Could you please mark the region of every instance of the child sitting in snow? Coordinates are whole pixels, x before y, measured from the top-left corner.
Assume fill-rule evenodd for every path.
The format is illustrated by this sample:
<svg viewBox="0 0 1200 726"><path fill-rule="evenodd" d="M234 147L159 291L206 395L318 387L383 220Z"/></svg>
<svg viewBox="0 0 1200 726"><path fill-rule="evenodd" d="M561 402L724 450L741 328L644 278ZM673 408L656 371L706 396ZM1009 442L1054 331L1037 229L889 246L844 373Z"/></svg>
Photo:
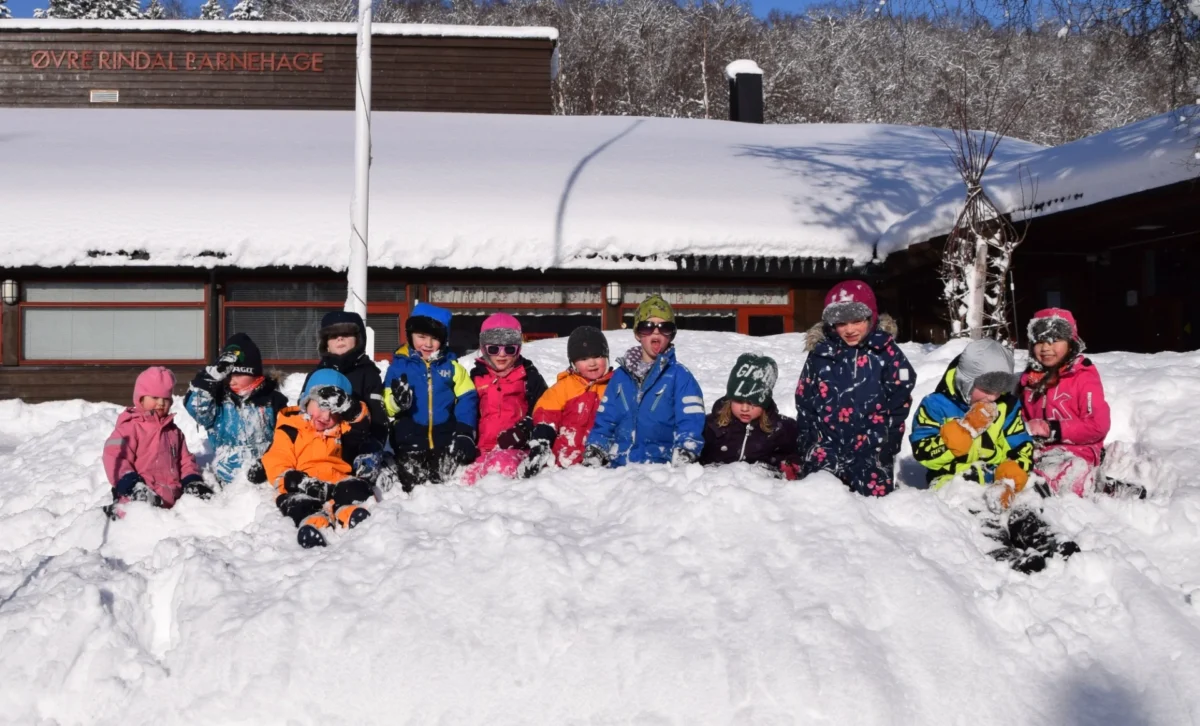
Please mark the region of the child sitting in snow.
<svg viewBox="0 0 1200 726"><path fill-rule="evenodd" d="M882 497L894 490L894 462L901 445L916 379L915 372L894 339L894 324L889 317L880 318L874 293L864 281L849 281L837 284L827 295L821 322L808 333L806 343L809 350L796 391L797 420L799 429L798 448L806 475L821 470L830 471L857 494Z"/></svg>
<svg viewBox="0 0 1200 726"><path fill-rule="evenodd" d="M1034 445L1022 419L1020 399L1013 393L1017 384L1011 351L993 339L972 341L950 364L936 390L921 401L910 439L915 459L929 469L928 478L936 489L958 476L987 486L986 496L990 510L1009 510L1017 493L1022 491L1028 482ZM1010 562L1014 568L1025 573L1040 571L1045 565L1045 558L1059 553L1066 557L1079 549L1072 541L1059 542L1033 507L1024 506L1001 521L989 523L989 535L1005 546L990 553L997 559Z"/></svg>
<svg viewBox="0 0 1200 726"><path fill-rule="evenodd" d="M1104 441L1110 427L1110 413L1099 374L1092 362L1083 356L1084 344L1079 336L1074 316L1067 310L1052 308L1037 312L1027 327L1031 349L1028 366L1020 381L1026 427L1037 445L1034 455L1034 469L1056 493L1069 491L1082 496L1109 482L1099 482L1098 471L1102 458Z"/></svg>
<svg viewBox="0 0 1200 726"><path fill-rule="evenodd" d="M921 401L910 438L915 459L928 469L927 477L934 488L941 487L957 476L986 485L1000 482L997 494L1006 507L1014 493L1022 490L1027 482L1032 460L1033 444L1020 413L1020 401L1014 393L1018 379L1013 373L1013 353L995 340L986 339L973 341L952 361L935 391Z"/></svg>
<svg viewBox="0 0 1200 726"><path fill-rule="evenodd" d="M268 481L278 490L276 503L282 513L292 519L298 528L297 540L302 547L308 548L327 545L322 530L335 526L353 528L369 516L369 511L357 504L373 494L372 484L363 479L352 476L352 468L342 454L342 439L356 422L367 420L369 415L365 404L353 400L351 384L343 375L332 369L322 369L311 375L296 407L289 407L280 412L272 445L262 459Z"/></svg>
<svg viewBox="0 0 1200 726"><path fill-rule="evenodd" d="M370 418L364 433L380 447L386 446L388 438L388 418L383 405L383 383L376 363L365 353L366 339L366 327L361 316L353 312L335 310L324 315L321 322L318 347L320 360L316 370L327 369L337 370L350 381L355 399L367 405ZM362 442L344 442L345 445L361 448ZM358 452L354 452L348 457L352 460ZM358 433L352 432L350 439Z"/></svg>
<svg viewBox="0 0 1200 726"><path fill-rule="evenodd" d="M677 332L673 308L659 295L653 294L640 304L634 317L634 332L639 344L626 352L607 386L587 441L584 463L591 466L623 466L629 463L692 463L698 461L703 445L705 411L701 389L688 369L676 362L673 341Z"/></svg>
<svg viewBox="0 0 1200 726"><path fill-rule="evenodd" d="M790 479L798 478L800 469L796 446L797 428L795 420L780 415L773 399L773 388L779 374L775 361L769 357L746 353L739 357L730 373L725 397L718 400L707 418L704 433L704 445L700 460L702 464L728 464L740 461L763 466L775 474Z"/></svg>
<svg viewBox="0 0 1200 726"><path fill-rule="evenodd" d="M140 373L134 385L133 404L119 415L115 429L105 444L103 454L104 467L112 487L113 504L105 507L106 514L115 519L121 516L114 504L128 501L145 501L157 507L171 508L185 492L207 500L213 491L204 484L195 460L188 449L182 432L174 423L174 417L168 414L176 380L174 374L165 367L153 366Z"/></svg>
<svg viewBox="0 0 1200 726"><path fill-rule="evenodd" d="M184 402L185 408L198 424L205 429L214 452L212 469L220 485L227 485L245 469L251 482L264 482L260 459L272 443L277 413L287 406L287 399L278 389L276 381L264 376L260 351L249 336L239 333L231 336L215 362L199 371L192 382Z"/></svg>
<svg viewBox="0 0 1200 726"><path fill-rule="evenodd" d="M531 435L528 473L532 474L550 464L565 467L582 462L587 438L593 426L598 409L612 375L607 341L601 330L591 326L582 326L574 330L568 338L567 349L569 368L558 375L557 382L546 391L537 402L533 414L534 429Z"/></svg>
<svg viewBox="0 0 1200 726"><path fill-rule="evenodd" d="M488 317L482 325L479 339L481 354L470 374L478 399L478 449L481 456L464 471L464 481L470 486L487 473L497 473L510 477L516 477L527 456L529 439L533 428L532 409L547 389L544 379L533 364L521 355L523 334L519 321L510 314L497 313Z"/></svg>
<svg viewBox="0 0 1200 726"><path fill-rule="evenodd" d="M422 301L414 307L405 325L407 344L398 349L385 375L384 405L388 415L394 418L392 444L396 459L397 474L406 493L419 483L438 482L456 466L465 466L474 461L477 455L475 436L478 398L472 381L466 370L446 348L451 322L451 312Z"/></svg>

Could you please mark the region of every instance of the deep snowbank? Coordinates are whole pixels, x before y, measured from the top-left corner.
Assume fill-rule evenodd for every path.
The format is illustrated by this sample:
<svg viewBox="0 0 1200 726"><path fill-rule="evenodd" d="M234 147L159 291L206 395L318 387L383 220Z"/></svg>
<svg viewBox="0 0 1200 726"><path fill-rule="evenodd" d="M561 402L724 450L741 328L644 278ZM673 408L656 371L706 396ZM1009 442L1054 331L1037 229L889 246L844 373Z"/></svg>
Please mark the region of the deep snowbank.
<svg viewBox="0 0 1200 726"><path fill-rule="evenodd" d="M979 489L963 484L935 494L910 487L877 502L855 497L826 475L784 484L741 465L723 469L639 467L605 473L579 468L517 482L488 477L477 487L432 487L386 497L365 525L319 552L302 551L266 492L245 485L206 503L186 499L170 513L134 505L125 520L108 528L97 507L108 497L99 455L118 409L112 405L0 403L0 468L0 712L9 723L173 723L928 724L1181 724L1200 718L1200 490L1193 454L1200 426L1189 410L1200 391L1200 354L1144 356L1096 355L1113 403L1114 468L1151 489L1148 501L1050 500L1044 516L1085 551L1030 578L991 560L974 514ZM776 397L787 411L803 357L801 335L754 340L723 334L683 333L679 351L714 401L737 354L753 347L774 355L782 366ZM905 347L920 375L918 395L928 392L961 343L939 348ZM529 345L538 368L548 374L561 367L565 340ZM614 353L633 342L628 332L612 335ZM922 481L908 460L900 468L910 484ZM201 442L190 420L183 423L191 444Z"/></svg>

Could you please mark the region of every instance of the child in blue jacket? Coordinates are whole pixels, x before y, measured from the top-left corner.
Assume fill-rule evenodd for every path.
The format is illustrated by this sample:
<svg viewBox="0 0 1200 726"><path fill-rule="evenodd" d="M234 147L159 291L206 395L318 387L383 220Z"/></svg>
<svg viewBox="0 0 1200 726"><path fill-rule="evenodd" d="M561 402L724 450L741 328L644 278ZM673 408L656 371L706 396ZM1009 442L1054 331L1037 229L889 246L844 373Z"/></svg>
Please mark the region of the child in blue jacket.
<svg viewBox="0 0 1200 726"><path fill-rule="evenodd" d="M700 386L687 368L676 362L673 341L677 331L673 309L661 296L655 294L646 299L637 309L634 320L635 334L639 344L627 351L609 382L587 441L584 463L591 466L622 466L629 463L692 463L697 461L702 450L706 411Z"/></svg>
<svg viewBox="0 0 1200 726"><path fill-rule="evenodd" d="M797 418L799 433L798 448L805 475L824 470L833 474L858 495L883 496L894 490L894 460L901 446L917 374L880 319L874 294L867 284L858 280L839 283L827 294L821 323L808 334L809 351L796 391Z"/></svg>
<svg viewBox="0 0 1200 726"><path fill-rule="evenodd" d="M471 376L447 348L451 319L450 311L421 301L414 307L405 325L407 344L397 350L384 378L384 405L388 416L394 419L391 440L397 463L397 473L404 491L409 492L418 483L439 482L456 467L470 464L477 457L476 432L478 416L478 399Z"/></svg>
<svg viewBox="0 0 1200 726"><path fill-rule="evenodd" d="M211 466L217 481L223 486L233 481L239 472L246 470L248 479L256 484L265 481L260 460L272 444L277 414L288 405L274 380L264 375L261 353L250 337L240 332L230 336L215 362L198 372L191 384L184 402L186 410L207 432L214 454Z"/></svg>

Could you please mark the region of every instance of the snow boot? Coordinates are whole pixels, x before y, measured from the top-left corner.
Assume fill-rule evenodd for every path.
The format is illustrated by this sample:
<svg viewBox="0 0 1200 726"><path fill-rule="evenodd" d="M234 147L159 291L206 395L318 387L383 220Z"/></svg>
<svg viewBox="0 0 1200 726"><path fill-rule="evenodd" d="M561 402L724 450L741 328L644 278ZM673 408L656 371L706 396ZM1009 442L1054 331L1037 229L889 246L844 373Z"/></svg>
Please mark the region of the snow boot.
<svg viewBox="0 0 1200 726"><path fill-rule="evenodd" d="M1147 495L1146 488L1140 485L1104 477L1100 486L1100 491L1104 494L1117 499L1134 499L1145 500Z"/></svg>
<svg viewBox="0 0 1200 726"><path fill-rule="evenodd" d="M321 511L310 515L300 524L297 535L297 540L301 547L306 549L326 546L327 542L321 530L330 527L330 520L325 512Z"/></svg>
<svg viewBox="0 0 1200 726"><path fill-rule="evenodd" d="M1004 545L988 554L999 561L1007 562L1017 571L1027 574L1039 572L1045 568L1046 559L1057 555L1065 559L1081 550L1075 542L1067 540L1060 542L1050 529L1049 525L1031 509L1022 509L1012 512L1006 525L999 522L989 522L985 524L986 535Z"/></svg>
<svg viewBox="0 0 1200 726"><path fill-rule="evenodd" d="M352 504L338 507L335 513L335 518L338 524L348 529L352 529L370 516L370 512L366 508Z"/></svg>

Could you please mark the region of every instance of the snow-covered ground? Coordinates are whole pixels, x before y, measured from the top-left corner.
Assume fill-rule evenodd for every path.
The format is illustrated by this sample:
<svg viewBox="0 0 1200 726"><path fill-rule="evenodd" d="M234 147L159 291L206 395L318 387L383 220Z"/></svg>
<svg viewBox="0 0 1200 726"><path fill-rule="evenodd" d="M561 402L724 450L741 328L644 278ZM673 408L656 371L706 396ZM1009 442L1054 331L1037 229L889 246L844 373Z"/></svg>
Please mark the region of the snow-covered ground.
<svg viewBox="0 0 1200 726"><path fill-rule="evenodd" d="M827 475L787 484L740 465L722 469L641 466L602 472L578 468L519 482L487 478L478 487L440 486L385 497L365 524L321 551L303 551L266 490L243 484L208 502L187 499L169 513L134 504L125 520L109 526L98 508L109 496L99 457L119 408L104 404L0 402L0 720L7 723L484 724L1186 724L1200 721L1200 478L1195 472L1200 424L1190 407L1200 396L1200 354L1095 355L1113 404L1114 473L1149 487L1148 501L1060 499L1048 502L1044 517L1085 550L1030 577L991 560L972 509L980 492L964 483L936 493L908 487L882 500L859 499ZM787 412L803 359L802 334L754 340L727 334L683 332L678 355L696 373L710 402L723 392L728 367L743 350L762 349L781 363L776 397ZM919 372L918 396L929 392L962 343L941 347L903 346ZM548 377L563 366L565 340L528 345L529 354ZM909 484L924 481L905 451L900 470ZM629 332L611 335L614 353L633 343ZM198 449L202 439L190 420L180 422Z"/></svg>

